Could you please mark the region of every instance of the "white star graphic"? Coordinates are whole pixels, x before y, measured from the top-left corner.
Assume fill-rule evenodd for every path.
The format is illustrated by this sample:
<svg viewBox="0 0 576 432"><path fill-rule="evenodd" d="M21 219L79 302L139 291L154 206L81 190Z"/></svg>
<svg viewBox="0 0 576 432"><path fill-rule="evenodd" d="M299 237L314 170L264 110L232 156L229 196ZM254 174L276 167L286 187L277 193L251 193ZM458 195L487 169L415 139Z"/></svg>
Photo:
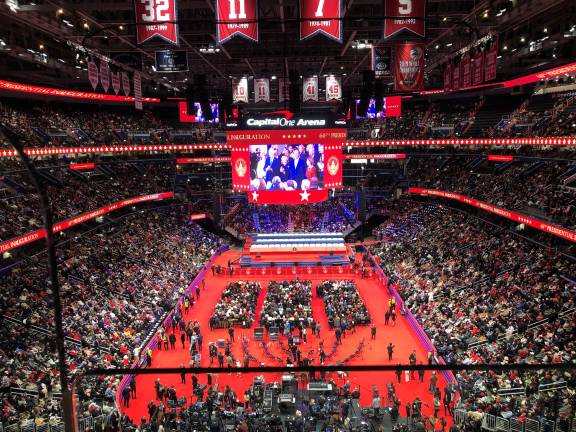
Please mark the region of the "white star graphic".
<svg viewBox="0 0 576 432"><path fill-rule="evenodd" d="M253 201L256 201L257 202L259 194L255 191L252 192L252 197Z"/></svg>
<svg viewBox="0 0 576 432"><path fill-rule="evenodd" d="M309 202L309 197L311 194L306 191L308 190L304 190L301 194L300 192L301 200L301 201L305 201Z"/></svg>

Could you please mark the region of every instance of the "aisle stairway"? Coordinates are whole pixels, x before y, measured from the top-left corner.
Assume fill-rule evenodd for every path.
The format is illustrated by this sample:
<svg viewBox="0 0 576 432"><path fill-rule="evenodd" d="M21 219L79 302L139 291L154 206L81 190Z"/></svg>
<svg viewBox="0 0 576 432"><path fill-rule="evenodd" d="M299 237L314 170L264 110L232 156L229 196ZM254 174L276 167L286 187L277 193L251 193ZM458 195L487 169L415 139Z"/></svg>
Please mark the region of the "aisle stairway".
<svg viewBox="0 0 576 432"><path fill-rule="evenodd" d="M474 122L466 134L467 137L483 137L483 131L494 127L500 122L505 115L509 115L524 101L525 97L523 96L498 95L487 98L486 102L478 112L474 121Z"/></svg>

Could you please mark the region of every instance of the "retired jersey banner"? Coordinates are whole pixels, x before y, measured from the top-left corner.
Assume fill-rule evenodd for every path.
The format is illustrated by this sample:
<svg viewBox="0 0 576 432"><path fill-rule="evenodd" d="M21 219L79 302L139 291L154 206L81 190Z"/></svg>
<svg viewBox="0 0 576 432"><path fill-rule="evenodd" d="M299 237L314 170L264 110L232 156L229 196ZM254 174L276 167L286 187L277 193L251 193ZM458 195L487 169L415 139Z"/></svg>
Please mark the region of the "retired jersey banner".
<svg viewBox="0 0 576 432"><path fill-rule="evenodd" d="M99 79L99 70L97 65L94 61L90 61L88 64L88 75L89 81L91 84L94 91L98 85Z"/></svg>
<svg viewBox="0 0 576 432"><path fill-rule="evenodd" d="M342 41L342 0L300 0L300 39L303 40L307 38L321 33L340 42Z"/></svg>
<svg viewBox="0 0 576 432"><path fill-rule="evenodd" d="M306 77L303 82L303 102L310 101L318 101L318 77Z"/></svg>
<svg viewBox="0 0 576 432"><path fill-rule="evenodd" d="M424 56L425 44L421 43L407 43L403 44L397 44L395 48L394 73L395 91L415 91L423 89L424 79L425 54Z"/></svg>
<svg viewBox="0 0 576 432"><path fill-rule="evenodd" d="M243 102L248 103L248 78L242 78L240 79L234 79L232 82L233 102Z"/></svg>
<svg viewBox="0 0 576 432"><path fill-rule="evenodd" d="M457 63L453 65L452 76L452 89L455 90L459 90L461 87L461 63Z"/></svg>
<svg viewBox="0 0 576 432"><path fill-rule="evenodd" d="M470 56L469 52L465 52L463 56L461 61L462 75L462 88L466 88L471 86L472 79L471 72L471 65Z"/></svg>
<svg viewBox="0 0 576 432"><path fill-rule="evenodd" d="M128 96L130 93L130 81L129 77L128 72L122 72L122 86L125 96Z"/></svg>
<svg viewBox="0 0 576 432"><path fill-rule="evenodd" d="M371 50L371 67L375 74L375 79L390 79L392 76L391 70L392 58L392 50L390 46L373 46Z"/></svg>
<svg viewBox="0 0 576 432"><path fill-rule="evenodd" d="M334 76L335 75L330 75L326 77L326 87L325 91L326 101L335 100L342 100L342 90L341 81L340 77Z"/></svg>
<svg viewBox="0 0 576 432"><path fill-rule="evenodd" d="M110 73L109 64L101 59L100 68L100 80L103 88L105 93L107 93L110 87Z"/></svg>
<svg viewBox="0 0 576 432"><path fill-rule="evenodd" d="M285 78L279 78L278 81L278 86L279 96L278 98L279 102L289 101L289 80Z"/></svg>
<svg viewBox="0 0 576 432"><path fill-rule="evenodd" d="M255 103L262 102L260 101L266 102L270 102L270 90L269 79L265 78L254 79L254 91Z"/></svg>
<svg viewBox="0 0 576 432"><path fill-rule="evenodd" d="M425 24L426 0L384 0L385 8L385 16L387 17L384 21L384 38L389 38L403 31L410 32L421 37L425 37Z"/></svg>
<svg viewBox="0 0 576 432"><path fill-rule="evenodd" d="M112 87L114 91L114 92L117 96L119 92L121 87L120 76L120 72L117 73L111 72L111 77Z"/></svg>
<svg viewBox="0 0 576 432"><path fill-rule="evenodd" d="M141 76L140 72L134 72L134 74L133 78L134 84L135 108L138 110L142 110L143 109L142 100L141 77Z"/></svg>
<svg viewBox="0 0 576 432"><path fill-rule="evenodd" d="M472 84L477 85L482 84L484 80L484 52L479 50L474 58L472 69Z"/></svg>
<svg viewBox="0 0 576 432"><path fill-rule="evenodd" d="M258 5L257 0L216 0L217 42L221 44L227 41L234 36L239 35L254 41L258 42L258 25L257 21L258 17Z"/></svg>
<svg viewBox="0 0 576 432"><path fill-rule="evenodd" d="M445 66L444 71L444 91L451 91L452 89L452 64L448 62Z"/></svg>
<svg viewBox="0 0 576 432"><path fill-rule="evenodd" d="M484 81L490 81L496 79L497 71L498 42L496 38L492 43L490 47L486 52L485 57L485 70Z"/></svg>
<svg viewBox="0 0 576 432"><path fill-rule="evenodd" d="M152 38L157 36L167 42L178 45L178 40L177 7L176 0L134 0L135 17L136 25L136 36L137 44L142 44Z"/></svg>

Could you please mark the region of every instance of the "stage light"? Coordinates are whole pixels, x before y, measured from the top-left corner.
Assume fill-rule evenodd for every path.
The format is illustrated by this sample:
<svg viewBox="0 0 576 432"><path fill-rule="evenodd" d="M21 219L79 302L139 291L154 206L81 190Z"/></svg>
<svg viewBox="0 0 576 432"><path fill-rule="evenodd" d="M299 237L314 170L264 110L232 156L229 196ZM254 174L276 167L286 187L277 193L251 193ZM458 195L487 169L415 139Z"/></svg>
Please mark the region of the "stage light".
<svg viewBox="0 0 576 432"><path fill-rule="evenodd" d="M120 31L123 31L124 30L124 26L122 25L120 25L119 28Z"/></svg>
<svg viewBox="0 0 576 432"><path fill-rule="evenodd" d="M85 29L89 29L89 24L86 22L84 22L83 26Z"/></svg>
<svg viewBox="0 0 576 432"><path fill-rule="evenodd" d="M65 11L61 8L57 10L57 15L62 15L64 12Z"/></svg>
<svg viewBox="0 0 576 432"><path fill-rule="evenodd" d="M520 42L524 43L526 39L525 38L523 35L520 39Z"/></svg>

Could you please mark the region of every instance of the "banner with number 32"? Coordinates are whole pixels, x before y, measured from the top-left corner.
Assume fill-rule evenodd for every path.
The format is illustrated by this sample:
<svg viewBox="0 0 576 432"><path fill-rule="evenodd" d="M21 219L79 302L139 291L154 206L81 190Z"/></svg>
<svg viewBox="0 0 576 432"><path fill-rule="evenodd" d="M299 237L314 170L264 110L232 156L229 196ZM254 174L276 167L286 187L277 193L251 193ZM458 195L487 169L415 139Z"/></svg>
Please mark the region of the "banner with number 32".
<svg viewBox="0 0 576 432"><path fill-rule="evenodd" d="M172 44L178 45L178 32L177 5L176 0L134 0L134 6L136 22L136 34L137 44L141 44L152 38L157 36Z"/></svg>

